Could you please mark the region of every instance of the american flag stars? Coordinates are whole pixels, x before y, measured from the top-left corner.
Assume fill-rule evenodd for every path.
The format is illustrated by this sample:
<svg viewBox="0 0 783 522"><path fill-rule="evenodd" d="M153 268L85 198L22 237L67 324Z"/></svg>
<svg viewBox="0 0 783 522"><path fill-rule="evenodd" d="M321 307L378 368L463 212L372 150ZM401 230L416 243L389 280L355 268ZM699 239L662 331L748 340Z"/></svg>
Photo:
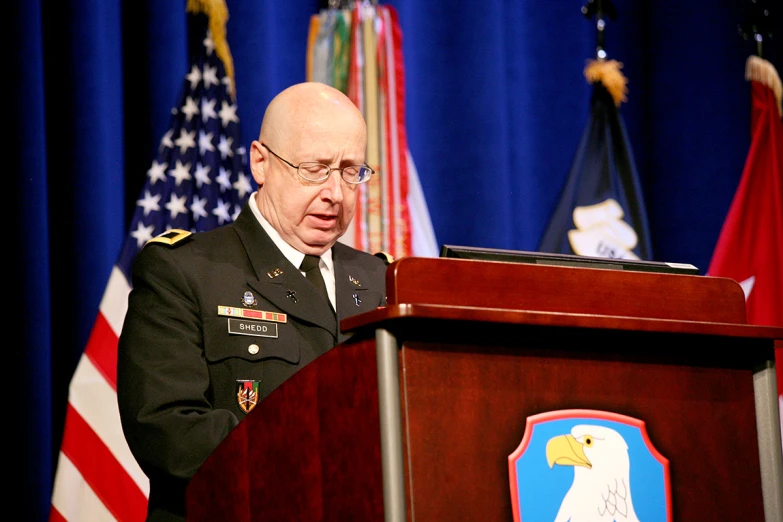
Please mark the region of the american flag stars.
<svg viewBox="0 0 783 522"><path fill-rule="evenodd" d="M170 127L161 139L157 155L147 173L146 185L143 189L131 224L129 237L122 256L129 262L146 241L172 228L177 228L194 232L211 229L225 224L235 219L250 194L255 190L253 180L246 171L246 151L241 142L237 106L231 94L232 83L225 70L223 62L216 56L214 44L209 34L204 41L204 58L193 62L190 71L185 77L179 102L172 110Z"/></svg>

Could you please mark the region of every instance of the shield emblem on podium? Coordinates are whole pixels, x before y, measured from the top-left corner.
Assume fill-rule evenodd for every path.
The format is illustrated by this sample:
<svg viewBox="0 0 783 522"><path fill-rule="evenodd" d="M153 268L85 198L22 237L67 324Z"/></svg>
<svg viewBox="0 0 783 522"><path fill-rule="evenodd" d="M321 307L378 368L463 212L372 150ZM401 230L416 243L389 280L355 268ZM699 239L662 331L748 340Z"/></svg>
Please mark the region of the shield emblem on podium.
<svg viewBox="0 0 783 522"><path fill-rule="evenodd" d="M556 520L591 520L611 522L669 522L673 521L669 461L655 449L647 433L644 421L615 413L596 410L578 409L551 411L528 417L521 443L508 458L513 517L515 522L550 522Z"/></svg>

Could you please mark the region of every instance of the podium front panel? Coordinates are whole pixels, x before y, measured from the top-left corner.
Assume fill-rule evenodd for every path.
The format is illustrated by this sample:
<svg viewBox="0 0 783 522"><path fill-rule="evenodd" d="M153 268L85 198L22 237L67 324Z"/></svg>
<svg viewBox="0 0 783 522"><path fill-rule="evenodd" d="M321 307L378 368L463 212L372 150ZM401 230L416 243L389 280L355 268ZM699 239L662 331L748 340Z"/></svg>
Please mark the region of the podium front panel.
<svg viewBox="0 0 783 522"><path fill-rule="evenodd" d="M384 520L376 357L374 341L358 341L343 344L327 352L292 376L253 409L210 456L189 484L187 494L187 521L192 522L210 522L227 519L233 522L270 521L300 521L341 522L352 520L371 522Z"/></svg>
<svg viewBox="0 0 783 522"><path fill-rule="evenodd" d="M674 520L764 520L755 414L752 369L735 365L730 359L700 363L699 349L737 352L737 340L708 339L706 346L697 347L688 336L626 332L607 336L605 331L532 328L518 330L518 338L482 343L425 341L404 342L400 354L408 494L408 520L513 521L507 459L521 443L527 417L552 410L591 409L617 413L644 421L653 446L671 463L671 484ZM486 338L493 338L492 325L485 325Z"/></svg>

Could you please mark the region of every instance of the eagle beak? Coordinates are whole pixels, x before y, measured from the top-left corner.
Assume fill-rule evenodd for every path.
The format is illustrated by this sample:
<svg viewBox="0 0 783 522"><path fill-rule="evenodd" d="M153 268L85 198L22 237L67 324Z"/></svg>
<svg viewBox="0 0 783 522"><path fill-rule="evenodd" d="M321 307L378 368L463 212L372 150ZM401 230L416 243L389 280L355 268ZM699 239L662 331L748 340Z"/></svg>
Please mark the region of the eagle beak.
<svg viewBox="0 0 783 522"><path fill-rule="evenodd" d="M562 465L592 467L591 463L584 454L583 447L572 435L562 435L553 438L548 441L546 447L546 455L549 466L552 468L554 464Z"/></svg>

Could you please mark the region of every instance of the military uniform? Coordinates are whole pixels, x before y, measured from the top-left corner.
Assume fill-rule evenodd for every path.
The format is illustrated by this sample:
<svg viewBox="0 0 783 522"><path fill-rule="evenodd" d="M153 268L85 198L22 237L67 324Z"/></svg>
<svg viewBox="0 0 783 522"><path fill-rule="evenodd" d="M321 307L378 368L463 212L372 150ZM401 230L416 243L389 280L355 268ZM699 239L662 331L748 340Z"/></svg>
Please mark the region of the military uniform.
<svg viewBox="0 0 783 522"><path fill-rule="evenodd" d="M337 316L309 281L282 254L246 205L234 223L198 235L174 232L146 245L136 257L132 273L133 288L119 343L118 376L118 397L123 430L132 452L150 480L150 520L182 520L186 484L208 456L256 404L299 369L349 336L337 330L340 319L385 305L385 261L337 242L333 248Z"/></svg>

